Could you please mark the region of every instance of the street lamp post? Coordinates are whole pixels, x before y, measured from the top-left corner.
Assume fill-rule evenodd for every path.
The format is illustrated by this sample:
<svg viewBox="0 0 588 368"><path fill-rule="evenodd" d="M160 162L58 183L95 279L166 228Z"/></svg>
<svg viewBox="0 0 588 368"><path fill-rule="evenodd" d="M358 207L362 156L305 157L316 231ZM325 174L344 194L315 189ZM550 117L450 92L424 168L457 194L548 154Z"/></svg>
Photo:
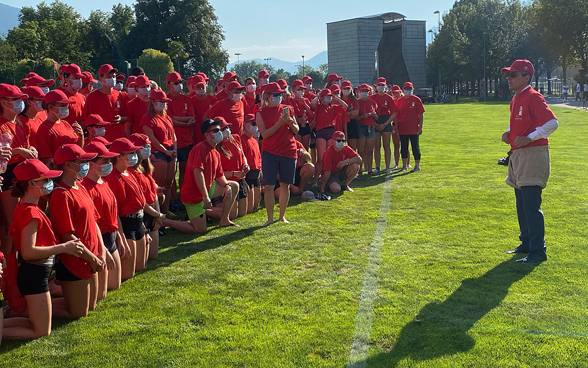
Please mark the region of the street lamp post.
<svg viewBox="0 0 588 368"><path fill-rule="evenodd" d="M306 56L302 55L302 60L303 76L305 76L305 57Z"/></svg>
<svg viewBox="0 0 588 368"><path fill-rule="evenodd" d="M438 28L437 32L439 32L441 27L440 12L441 11L437 10L432 14L437 14L438 16Z"/></svg>
<svg viewBox="0 0 588 368"><path fill-rule="evenodd" d="M486 83L486 38L487 32L483 32L483 42L484 46L483 59L483 68L484 66L483 75L484 80L483 83L484 90L483 93L483 101L486 101L487 88Z"/></svg>
<svg viewBox="0 0 588 368"><path fill-rule="evenodd" d="M267 70L269 67L269 61L271 61L271 58L264 58L264 60L266 63L265 62L266 68Z"/></svg>
<svg viewBox="0 0 588 368"><path fill-rule="evenodd" d="M240 55L241 57L242 53L236 53L233 55L237 56L238 59L237 64L239 64L240 60Z"/></svg>

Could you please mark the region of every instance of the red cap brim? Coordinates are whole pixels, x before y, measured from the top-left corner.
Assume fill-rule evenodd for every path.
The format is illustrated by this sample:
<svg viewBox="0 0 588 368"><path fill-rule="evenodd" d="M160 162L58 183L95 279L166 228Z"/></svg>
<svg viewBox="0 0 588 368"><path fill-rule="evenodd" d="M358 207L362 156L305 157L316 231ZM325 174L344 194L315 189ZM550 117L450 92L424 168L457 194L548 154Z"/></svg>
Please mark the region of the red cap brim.
<svg viewBox="0 0 588 368"><path fill-rule="evenodd" d="M55 178L61 176L63 172L58 170L50 170L45 173L46 174L41 175L42 178L46 178L50 179L51 178Z"/></svg>

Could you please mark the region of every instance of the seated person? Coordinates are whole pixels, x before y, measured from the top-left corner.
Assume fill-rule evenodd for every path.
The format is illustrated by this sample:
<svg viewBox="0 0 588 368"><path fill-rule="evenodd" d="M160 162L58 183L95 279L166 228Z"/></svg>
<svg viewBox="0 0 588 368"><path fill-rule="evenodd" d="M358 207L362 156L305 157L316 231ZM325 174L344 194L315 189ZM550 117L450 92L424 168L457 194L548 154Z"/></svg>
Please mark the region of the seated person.
<svg viewBox="0 0 588 368"><path fill-rule="evenodd" d="M337 193L342 190L353 191L349 186L350 182L354 179L358 172L362 163L362 159L355 151L345 144L345 137L344 133L340 131L336 131L332 137L334 143L325 151L323 158L322 179L321 192L324 192L326 187L331 193Z"/></svg>
<svg viewBox="0 0 588 368"><path fill-rule="evenodd" d="M304 192L304 188L313 176L315 168L311 161L311 156L305 149L303 145L300 141L296 141L297 149L297 157L296 170L295 175L294 184L290 186L291 193L294 195L300 195ZM276 188L274 191L275 198L279 198L280 188L279 184L276 184Z"/></svg>

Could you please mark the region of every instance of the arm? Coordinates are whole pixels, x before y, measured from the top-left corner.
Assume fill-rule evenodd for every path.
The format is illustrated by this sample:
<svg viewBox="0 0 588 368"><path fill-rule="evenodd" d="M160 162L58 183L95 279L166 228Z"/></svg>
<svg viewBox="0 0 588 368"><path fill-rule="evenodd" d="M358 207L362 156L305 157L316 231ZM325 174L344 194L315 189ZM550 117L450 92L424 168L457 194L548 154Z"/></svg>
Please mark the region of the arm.
<svg viewBox="0 0 588 368"><path fill-rule="evenodd" d="M281 115L277 123L272 126L271 128L267 129L263 120L259 112L256 115L256 123L259 129L260 134L261 134L264 139L271 137L286 121L284 118L284 115Z"/></svg>
<svg viewBox="0 0 588 368"><path fill-rule="evenodd" d="M78 240L72 240L59 244L51 246L35 246L36 242L38 226L38 220L33 218L21 231L21 255L26 261L47 258L53 255L64 253L80 256L84 251L84 245Z"/></svg>
<svg viewBox="0 0 588 368"><path fill-rule="evenodd" d="M348 108L348 104L340 98L334 95L333 96L333 100L335 100L338 104L342 106L342 108L346 110Z"/></svg>
<svg viewBox="0 0 588 368"><path fill-rule="evenodd" d="M421 114L419 116L419 129L418 133L419 135L422 134L423 124L423 120L424 116L425 115Z"/></svg>
<svg viewBox="0 0 588 368"><path fill-rule="evenodd" d="M143 132L148 136L151 142L151 146L161 152L162 152L168 156L172 155L171 154L154 136L153 129L147 126L143 125L142 128Z"/></svg>
<svg viewBox="0 0 588 368"><path fill-rule="evenodd" d="M211 200L208 195L208 190L206 189L205 180L203 172L203 170L199 168L194 168L193 176L194 174L196 184L199 190L202 195L204 208L206 209L208 208L212 208L212 205Z"/></svg>
<svg viewBox="0 0 588 368"><path fill-rule="evenodd" d="M101 271L104 267L102 260L95 255L84 245L82 254L78 257L90 263L92 267L96 272ZM59 238L62 242L66 242L74 240L75 242L80 240L71 232L67 232L67 233L60 235Z"/></svg>
<svg viewBox="0 0 588 368"><path fill-rule="evenodd" d="M115 266L113 257L112 256L105 246L103 240L99 226L96 223L98 237L99 241L99 254L101 259L103 263L107 266L108 270L112 270Z"/></svg>
<svg viewBox="0 0 588 368"><path fill-rule="evenodd" d="M535 131L531 133L526 136L519 136L515 138L514 145L519 148L525 146L534 141L539 139L546 138L557 129L559 124L557 119L551 119L541 126L537 127ZM504 133L506 134L510 132ZM504 134L503 137L504 140Z"/></svg>
<svg viewBox="0 0 588 368"><path fill-rule="evenodd" d="M385 122L384 126L391 124L394 119L396 118L397 114L395 111L394 114L393 112L391 116L390 114L390 118ZM422 127L422 121L420 123ZM420 116L422 117L422 115ZM420 119L422 120L422 118Z"/></svg>
<svg viewBox="0 0 588 368"><path fill-rule="evenodd" d="M126 258L131 256L130 246L128 244L124 235L122 224L119 216L117 216L118 225L117 236L117 247L120 254L120 259Z"/></svg>
<svg viewBox="0 0 588 368"><path fill-rule="evenodd" d="M325 188L326 184L328 181L331 175L331 171L327 171L323 172L322 176L321 191L319 192L323 193L325 192Z"/></svg>

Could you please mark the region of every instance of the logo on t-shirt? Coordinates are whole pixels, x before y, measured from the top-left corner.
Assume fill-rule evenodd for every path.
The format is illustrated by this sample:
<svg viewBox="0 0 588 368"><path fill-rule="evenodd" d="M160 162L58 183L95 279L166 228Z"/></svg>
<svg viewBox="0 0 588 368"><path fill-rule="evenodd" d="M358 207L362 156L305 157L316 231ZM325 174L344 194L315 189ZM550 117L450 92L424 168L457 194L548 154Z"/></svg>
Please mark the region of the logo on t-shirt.
<svg viewBox="0 0 588 368"><path fill-rule="evenodd" d="M188 109L188 105L186 102L185 104L185 109L186 113Z"/></svg>
<svg viewBox="0 0 588 368"><path fill-rule="evenodd" d="M521 116L523 115L523 106L521 106L519 107L519 111L518 115Z"/></svg>
<svg viewBox="0 0 588 368"><path fill-rule="evenodd" d="M412 102L412 106L410 107L415 107L415 102Z"/></svg>

